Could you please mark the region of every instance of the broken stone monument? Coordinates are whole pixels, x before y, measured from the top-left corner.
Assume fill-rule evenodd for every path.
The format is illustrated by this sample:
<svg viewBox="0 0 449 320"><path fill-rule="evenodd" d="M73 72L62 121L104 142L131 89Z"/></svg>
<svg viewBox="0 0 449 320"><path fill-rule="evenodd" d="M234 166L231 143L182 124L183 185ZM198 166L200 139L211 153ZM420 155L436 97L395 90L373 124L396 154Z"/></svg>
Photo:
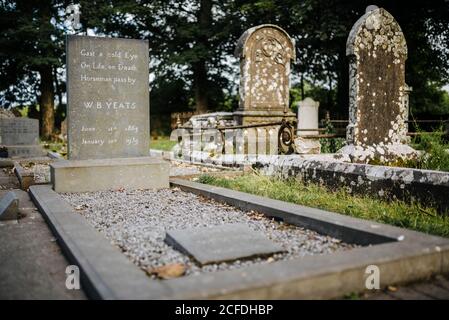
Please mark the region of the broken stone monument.
<svg viewBox="0 0 449 320"><path fill-rule="evenodd" d="M5 147L9 158L21 158L40 157L45 155L45 152L39 144L39 120L23 117L9 117L7 118L0 118L0 145Z"/></svg>
<svg viewBox="0 0 449 320"><path fill-rule="evenodd" d="M239 109L234 113L234 117L239 124L250 124L268 122L279 122L285 116L287 120L295 121L295 114L291 112L289 108L290 68L290 60L295 60L295 47L294 42L282 28L274 25L264 24L248 29L239 39L234 55L240 59L240 66Z"/></svg>
<svg viewBox="0 0 449 320"><path fill-rule="evenodd" d="M321 145L318 139L314 139L306 138L303 136L314 135L319 134L318 127L319 129L319 115L318 111L319 107L319 102L315 101L308 97L301 101L297 102L298 110L297 138L294 139L296 153L301 154L319 154L321 150Z"/></svg>
<svg viewBox="0 0 449 320"><path fill-rule="evenodd" d="M347 145L338 152L348 155L352 162L367 163L371 160L376 159L383 162L412 158L416 156L417 152L406 144L407 140L408 93L409 89L405 82L405 62L407 58L407 47L404 35L400 27L391 14L384 9L369 5L365 14L355 23L348 37L346 51L350 61L349 70L350 81L349 114L349 124L347 128Z"/></svg>
<svg viewBox="0 0 449 320"><path fill-rule="evenodd" d="M148 42L143 40L92 37L88 36L67 36L67 56L68 116L68 160L51 163L51 177L54 189L58 192L81 192L125 188L138 189L161 188L168 187L169 164L161 160L149 157L150 110L149 105L149 71Z"/></svg>
<svg viewBox="0 0 449 320"><path fill-rule="evenodd" d="M181 251L193 257L199 264L204 265L260 256L266 256L283 251L282 247L258 232L254 231L244 224L238 223L233 223L209 227L202 227L167 231L165 241L176 249Z"/></svg>
<svg viewBox="0 0 449 320"><path fill-rule="evenodd" d="M9 191L1 198L0 203L0 220L14 220L18 218L19 210L19 200L17 196L14 192L10 191Z"/></svg>

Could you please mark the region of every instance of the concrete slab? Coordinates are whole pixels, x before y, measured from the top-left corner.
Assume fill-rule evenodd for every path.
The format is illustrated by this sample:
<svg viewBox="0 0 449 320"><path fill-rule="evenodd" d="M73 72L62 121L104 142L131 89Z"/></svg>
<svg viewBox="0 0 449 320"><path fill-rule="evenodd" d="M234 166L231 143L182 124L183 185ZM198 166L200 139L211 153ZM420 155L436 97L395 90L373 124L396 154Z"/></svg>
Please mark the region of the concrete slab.
<svg viewBox="0 0 449 320"><path fill-rule="evenodd" d="M19 207L20 219L12 223L0 220L0 299L12 300L19 299L86 299L83 290L68 290L65 285L66 277L65 271L69 263L64 257L58 244L41 215L34 205L26 192L17 189L13 191L19 199ZM4 195L7 191L0 191L0 196Z"/></svg>
<svg viewBox="0 0 449 320"><path fill-rule="evenodd" d="M156 189L169 187L169 163L162 160L149 157L138 157L134 158L121 158L107 159L85 160L63 160L54 162L50 164L51 179L53 187L56 192L89 192L124 188L125 189Z"/></svg>
<svg viewBox="0 0 449 320"><path fill-rule="evenodd" d="M14 220L18 218L19 210L18 211L19 204L19 200L15 193L11 191L10 191L0 198L0 220Z"/></svg>
<svg viewBox="0 0 449 320"><path fill-rule="evenodd" d="M144 272L136 267L131 261L90 225L83 217L78 214L55 192L47 185L36 185L30 187L29 191L31 196L58 240L69 261L79 267L83 288L88 296L95 299L154 299L168 295L168 290L163 283L149 279Z"/></svg>
<svg viewBox="0 0 449 320"><path fill-rule="evenodd" d="M29 158L45 156L46 155L46 151L39 145L7 145L8 155L8 157L13 158Z"/></svg>
<svg viewBox="0 0 449 320"><path fill-rule="evenodd" d="M222 188L214 187L177 179L173 179L172 184L182 189L242 208L258 211L268 216L276 217L292 224L308 227L329 235L339 234L358 243L362 243L368 246L338 253L305 257L301 258L197 275L192 275L170 280L148 280L140 270L115 249L79 215L55 192L49 186L33 186L29 188L33 199L61 241L63 249L73 262L81 267L85 286L95 293L97 298L146 298L169 299L285 299L289 298L310 299L323 299L340 297L351 292L361 292L365 290L366 268L370 265L377 265L380 271L380 286L405 283L428 278L433 275L449 272L449 240L391 226L345 216L320 210L255 196Z"/></svg>
<svg viewBox="0 0 449 320"><path fill-rule="evenodd" d="M191 256L202 265L250 258L261 256L268 256L283 251L283 248L261 234L251 229L247 225L235 223L209 227L191 228L179 230L170 230L166 232L166 242L175 248Z"/></svg>

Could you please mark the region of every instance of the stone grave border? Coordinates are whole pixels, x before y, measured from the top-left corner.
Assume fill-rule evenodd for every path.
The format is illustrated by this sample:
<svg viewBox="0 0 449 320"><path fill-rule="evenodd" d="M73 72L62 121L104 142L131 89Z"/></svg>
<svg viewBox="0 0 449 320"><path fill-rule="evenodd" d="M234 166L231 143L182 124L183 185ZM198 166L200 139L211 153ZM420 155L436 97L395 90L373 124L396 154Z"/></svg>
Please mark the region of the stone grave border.
<svg viewBox="0 0 449 320"><path fill-rule="evenodd" d="M432 275L449 272L449 239L442 238L369 221L235 191L179 179L171 179L172 186L246 210L255 210L268 216L339 238L344 241L367 245L371 245L331 254L311 256L236 269L166 280L152 280L96 230L48 185L30 186L29 194L51 228L69 261L79 267L83 288L89 297L96 299L278 299L294 298L315 299L337 298L352 292L365 291L366 268L370 265L379 266L381 287L424 279Z"/></svg>
<svg viewBox="0 0 449 320"><path fill-rule="evenodd" d="M345 188L353 194L371 194L380 198L418 201L423 204L435 206L441 213L449 212L449 176L449 172L401 167L395 167L344 162L317 156L304 157L292 156L270 157L253 162L253 167L261 170L264 174L278 177L282 179L293 178L308 182L313 182L325 185L331 188Z"/></svg>
<svg viewBox="0 0 449 320"><path fill-rule="evenodd" d="M206 152L198 152L192 155L193 163L211 166L218 165L222 167L239 168L246 168L250 167L260 170L263 174L284 179L292 178L307 182L319 183L331 188L345 188L353 194L364 194L369 193L377 197L387 199L397 199L405 201L418 201L423 204L435 206L441 212L449 211L449 197L445 196L449 193L449 172L401 167L396 167L345 162L341 159L343 155L337 154L300 155L266 155L230 157L224 156L220 158L210 158ZM173 157L172 160L180 161Z"/></svg>

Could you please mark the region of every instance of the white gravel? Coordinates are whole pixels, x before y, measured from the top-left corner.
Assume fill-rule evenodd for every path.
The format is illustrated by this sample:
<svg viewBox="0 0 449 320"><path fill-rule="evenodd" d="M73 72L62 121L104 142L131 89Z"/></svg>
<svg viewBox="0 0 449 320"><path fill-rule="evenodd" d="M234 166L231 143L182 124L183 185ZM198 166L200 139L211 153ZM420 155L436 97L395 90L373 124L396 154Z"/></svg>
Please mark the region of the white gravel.
<svg viewBox="0 0 449 320"><path fill-rule="evenodd" d="M89 193L67 194L61 194L87 221L108 238L112 244L118 246L135 264L144 269L150 269L173 263L181 263L186 265L186 275L219 270L231 269L256 263L269 263L275 260L290 259L307 255L331 253L340 250L346 250L354 247L332 237L324 236L309 230L271 220L261 214L253 212L244 212L233 207L215 202L175 188L155 191L150 190L118 191L112 191ZM219 225L226 223L245 223L255 231L260 231L275 242L279 243L288 252L277 254L270 258L259 258L243 261L237 261L230 263L223 263L201 267L195 264L193 260L164 243L165 230L184 228Z"/></svg>

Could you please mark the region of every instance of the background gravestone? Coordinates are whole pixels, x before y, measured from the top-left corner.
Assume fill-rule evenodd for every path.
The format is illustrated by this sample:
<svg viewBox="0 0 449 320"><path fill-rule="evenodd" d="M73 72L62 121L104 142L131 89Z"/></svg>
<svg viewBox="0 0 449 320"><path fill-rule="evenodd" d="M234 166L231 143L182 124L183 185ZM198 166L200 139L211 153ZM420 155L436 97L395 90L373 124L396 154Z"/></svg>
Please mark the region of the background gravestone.
<svg viewBox="0 0 449 320"><path fill-rule="evenodd" d="M9 118L0 118L0 145L5 146L8 151L8 157L19 157L17 158L36 157L42 156L46 153L39 144L39 120L22 117L13 117Z"/></svg>
<svg viewBox="0 0 449 320"><path fill-rule="evenodd" d="M312 98L308 97L303 100L298 102L297 101L298 111L298 122L297 129L319 129L319 112L318 114L319 106L319 102L312 99ZM310 131L298 131L298 135L315 135L319 133L319 131L312 130Z"/></svg>
<svg viewBox="0 0 449 320"><path fill-rule="evenodd" d="M39 138L39 121L36 119L24 118L12 118L0 119L0 144L7 145L34 145L38 144Z"/></svg>
<svg viewBox="0 0 449 320"><path fill-rule="evenodd" d="M319 102L308 97L303 100L298 102L297 101L298 111L298 123L297 128L302 130L307 129L319 129ZM301 154L319 154L321 151L321 145L319 139L304 138L301 136L314 135L320 134L318 130L298 131L297 132L297 136L294 140L296 153Z"/></svg>
<svg viewBox="0 0 449 320"><path fill-rule="evenodd" d="M67 36L68 110L68 159L97 159L147 156L149 152L149 71L148 43L146 40L118 39L78 36Z"/></svg>
<svg viewBox="0 0 449 320"><path fill-rule="evenodd" d="M394 160L398 157L406 158L415 154L414 150L405 144L407 129L406 122L408 115L407 105L408 95L408 87L405 82L405 62L407 58L407 48L405 39L400 27L393 17L385 9L369 6L365 14L354 25L349 35L347 43L347 52L350 62L350 90L349 123L347 130L347 146L340 151L349 154L354 162L367 162L371 159L378 158L382 161Z"/></svg>
<svg viewBox="0 0 449 320"><path fill-rule="evenodd" d="M239 108L234 114L236 121L243 124L280 121L286 110L286 115L289 120L295 120L295 115L289 110L290 66L290 60L295 59L295 46L293 41L287 33L281 28L277 26L267 24L254 27L247 30L240 38L236 47L235 54L240 60L240 82L239 93L240 97Z"/></svg>

